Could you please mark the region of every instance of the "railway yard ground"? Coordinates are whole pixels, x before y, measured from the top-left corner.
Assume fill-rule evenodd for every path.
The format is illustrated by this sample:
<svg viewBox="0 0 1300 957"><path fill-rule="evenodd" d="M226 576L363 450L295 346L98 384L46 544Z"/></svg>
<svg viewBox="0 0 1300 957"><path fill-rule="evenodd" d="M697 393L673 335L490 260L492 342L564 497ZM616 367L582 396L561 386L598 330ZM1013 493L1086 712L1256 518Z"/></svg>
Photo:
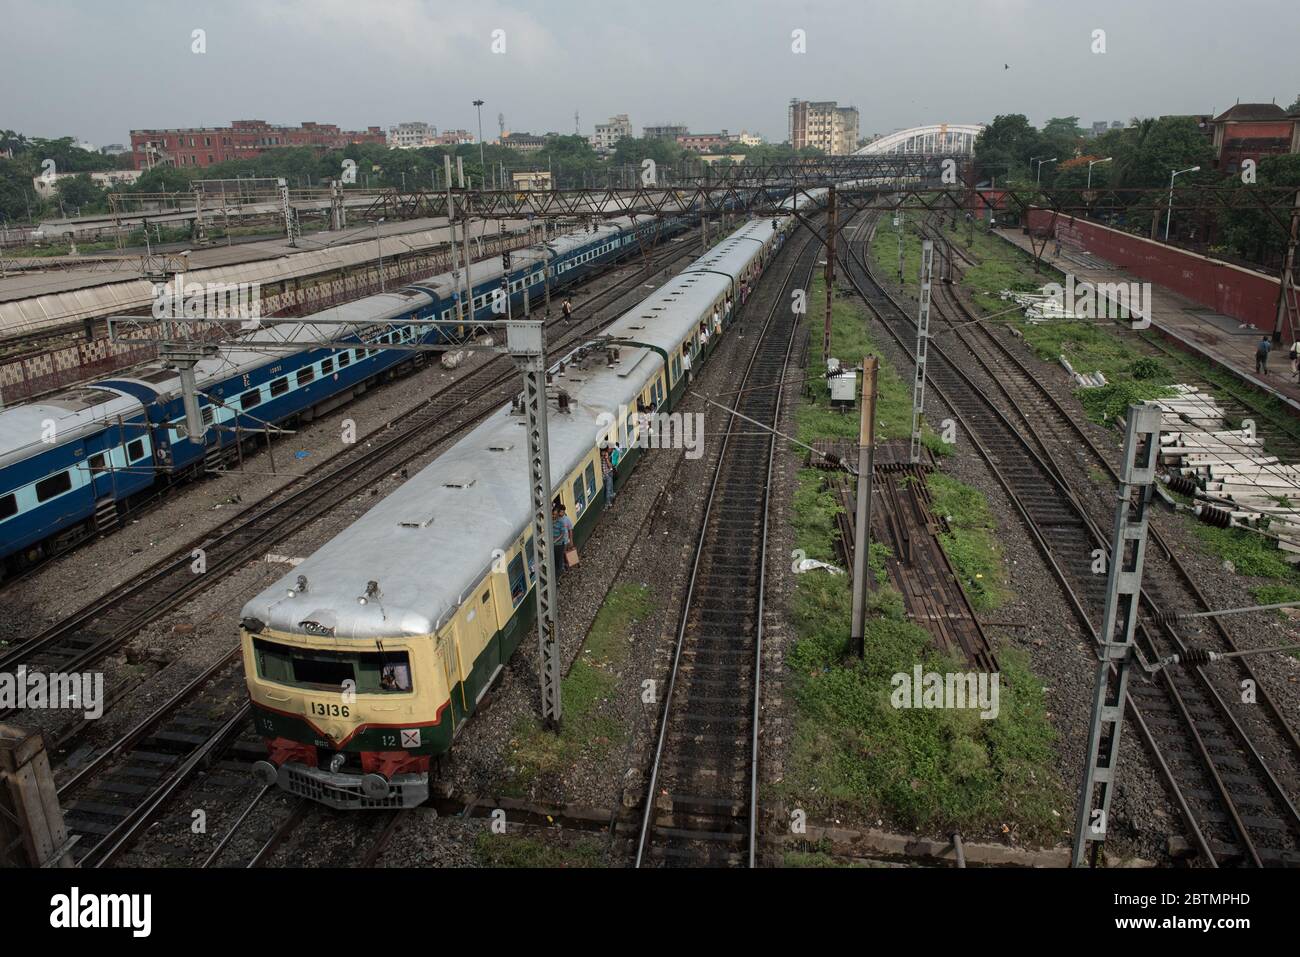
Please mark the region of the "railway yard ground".
<svg viewBox="0 0 1300 957"><path fill-rule="evenodd" d="M386 377L355 398L130 514L121 528L33 567L0 590L0 662L7 668L100 671L108 691L102 719L54 708L19 716L46 739L54 793L74 838L67 860L84 868L607 868L710 865L797 868L1069 867L1081 770L1086 762L1105 575L1097 575L1115 505L1125 417L1134 402L1178 400L1190 386L1222 402L1226 429L1254 420L1265 451L1295 463L1300 436L1285 384L1273 394L1226 353L1176 348L1165 330L1132 330L1125 322L1030 321L1008 301L1080 267L1104 276L1099 260L1049 256L1038 266L1021 238L931 215L897 226L874 208L853 212L836 254L829 352L850 369L868 355L878 359L864 654L851 647L858 411L834 404L819 352L827 284L819 210L790 232L672 411L702 424L702 445L650 449L582 544L581 564L560 576L557 594L562 725L555 730L539 717L540 655L531 629L459 730L422 806L360 812L331 809L253 775L266 746L254 727L239 649L239 609L359 520L518 391L505 359L475 350ZM1135 675L1100 863L1111 869L1295 864L1300 850L1299 652L1283 649L1234 660L1233 670ZM1300 567L1257 532L1198 523L1177 490L1153 507L1140 647L1148 662L1175 652L1271 649L1296 641L1294 608L1175 624L1166 614L1300 601ZM548 320L554 358L599 332L704 255L699 233L694 230L606 270L572 292L574 321ZM918 462L910 459L921 243L935 249L928 383ZM974 708L921 704L922 675L991 677ZM722 251L739 221L712 227L710 248ZM582 382L581 368L556 371L555 389Z"/></svg>

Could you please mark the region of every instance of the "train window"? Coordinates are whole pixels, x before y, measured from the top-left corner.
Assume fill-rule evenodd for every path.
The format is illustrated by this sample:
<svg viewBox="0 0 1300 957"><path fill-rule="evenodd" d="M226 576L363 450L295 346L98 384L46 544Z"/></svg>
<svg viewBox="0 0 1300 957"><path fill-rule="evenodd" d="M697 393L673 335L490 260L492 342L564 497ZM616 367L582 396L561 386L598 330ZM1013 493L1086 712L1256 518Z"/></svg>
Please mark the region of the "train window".
<svg viewBox="0 0 1300 957"><path fill-rule="evenodd" d="M141 439L131 441L127 446L127 456L128 462L136 462L145 457L145 452L144 441Z"/></svg>
<svg viewBox="0 0 1300 957"><path fill-rule="evenodd" d="M260 404L262 400L260 389L253 389L241 395L240 400L241 407L245 410L250 409Z"/></svg>
<svg viewBox="0 0 1300 957"><path fill-rule="evenodd" d="M527 556L530 581L534 581L536 577L535 555L534 548L534 539L531 535L527 540L524 549Z"/></svg>
<svg viewBox="0 0 1300 957"><path fill-rule="evenodd" d="M100 453L90 457L88 461L89 467L93 476L101 473L107 471L107 461L105 453Z"/></svg>
<svg viewBox="0 0 1300 957"><path fill-rule="evenodd" d="M289 385L287 377L282 377L271 382L270 389L270 394L272 398L285 394L289 389Z"/></svg>
<svg viewBox="0 0 1300 957"><path fill-rule="evenodd" d="M36 484L35 489L38 502L43 502L69 491L71 487L71 477L69 472L63 471L42 480Z"/></svg>
<svg viewBox="0 0 1300 957"><path fill-rule="evenodd" d="M351 351L343 351L338 356L338 367L341 369L349 365L351 361Z"/></svg>
<svg viewBox="0 0 1300 957"><path fill-rule="evenodd" d="M16 495L11 493L4 496L0 497L0 520L4 520L17 514L18 508L16 499Z"/></svg>
<svg viewBox="0 0 1300 957"><path fill-rule="evenodd" d="M327 376L333 373L334 367L334 360L331 358L326 358L321 363L321 372L322 376Z"/></svg>
<svg viewBox="0 0 1300 957"><path fill-rule="evenodd" d="M210 405L208 406L204 406L201 410L201 419L205 425L212 425L214 421L214 407Z"/></svg>
<svg viewBox="0 0 1300 957"><path fill-rule="evenodd" d="M581 514L586 505L586 498L582 478L580 475L573 483L572 489L576 507L577 513Z"/></svg>
<svg viewBox="0 0 1300 957"><path fill-rule="evenodd" d="M507 570L513 606L518 606L525 596L527 591L527 586L524 575L524 560L523 555L519 553L510 563Z"/></svg>
<svg viewBox="0 0 1300 957"><path fill-rule="evenodd" d="M587 486L587 492L588 496L594 498L596 491L595 468L594 463L589 463L586 468L585 474Z"/></svg>
<svg viewBox="0 0 1300 957"><path fill-rule="evenodd" d="M412 686L409 658L405 651L345 653L289 647L255 638L254 647L258 671L262 678L283 684L332 691L342 691L345 681L354 681L357 693L377 694L411 692Z"/></svg>
<svg viewBox="0 0 1300 957"><path fill-rule="evenodd" d="M314 367L307 366L300 369L297 374L297 384L302 387L314 380L315 376Z"/></svg>

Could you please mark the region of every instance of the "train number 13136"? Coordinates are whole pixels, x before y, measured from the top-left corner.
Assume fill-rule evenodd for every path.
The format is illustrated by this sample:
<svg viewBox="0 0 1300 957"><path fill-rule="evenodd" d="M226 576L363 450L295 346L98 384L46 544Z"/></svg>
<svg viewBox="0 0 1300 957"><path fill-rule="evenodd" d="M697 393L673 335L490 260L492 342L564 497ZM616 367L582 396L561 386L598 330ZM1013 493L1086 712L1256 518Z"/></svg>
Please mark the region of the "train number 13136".
<svg viewBox="0 0 1300 957"><path fill-rule="evenodd" d="M322 703L314 701L310 703L310 711L311 715L342 717L350 717L350 710L348 706L329 703Z"/></svg>

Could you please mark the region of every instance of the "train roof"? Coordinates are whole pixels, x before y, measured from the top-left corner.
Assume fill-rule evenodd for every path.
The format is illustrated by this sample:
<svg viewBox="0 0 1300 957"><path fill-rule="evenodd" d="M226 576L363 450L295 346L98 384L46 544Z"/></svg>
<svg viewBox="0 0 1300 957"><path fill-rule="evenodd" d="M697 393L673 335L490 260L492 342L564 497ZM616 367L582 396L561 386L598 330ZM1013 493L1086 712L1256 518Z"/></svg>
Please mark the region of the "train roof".
<svg viewBox="0 0 1300 957"><path fill-rule="evenodd" d="M330 629L341 640L432 634L445 625L492 564L494 548L508 549L531 520L525 416L504 406L287 575L246 604L242 613L284 633L306 633L299 623L309 621ZM608 365L599 347L555 375L551 392L562 389L569 394L568 412L562 413L550 402L548 424L552 488L556 489L593 448L603 427L624 417L663 360L651 349L623 349L616 364ZM697 271L679 275L606 330L666 350L680 342L731 281L715 272ZM739 250L749 246L749 258L759 247L751 239L772 235L771 221L746 224L712 250L695 265L736 266L748 261ZM379 584L379 600L358 602L371 579ZM289 596L298 575L307 577L308 592Z"/></svg>
<svg viewBox="0 0 1300 957"><path fill-rule="evenodd" d="M143 408L136 399L117 390L96 385L68 390L31 403L14 406L0 411L0 468L6 467L41 450L46 421L53 422L55 428L53 445L61 445L100 431L119 417L129 419L140 414Z"/></svg>

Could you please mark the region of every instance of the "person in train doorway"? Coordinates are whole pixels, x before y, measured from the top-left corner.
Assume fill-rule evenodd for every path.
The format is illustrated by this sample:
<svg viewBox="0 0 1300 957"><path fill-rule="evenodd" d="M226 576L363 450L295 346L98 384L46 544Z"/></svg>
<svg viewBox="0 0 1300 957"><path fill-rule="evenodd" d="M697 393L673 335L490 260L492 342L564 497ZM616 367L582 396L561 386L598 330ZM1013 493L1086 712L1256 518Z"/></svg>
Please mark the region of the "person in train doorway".
<svg viewBox="0 0 1300 957"><path fill-rule="evenodd" d="M562 305L562 316L563 322L567 323L571 321L572 317L572 308L571 301L566 297Z"/></svg>
<svg viewBox="0 0 1300 957"><path fill-rule="evenodd" d="M692 381L691 356L689 344L682 348L682 364L688 387Z"/></svg>
<svg viewBox="0 0 1300 957"><path fill-rule="evenodd" d="M566 507L562 502L557 500L553 505L552 514L552 539L555 565L557 578L563 575L566 567L566 553L572 545L573 539L573 525L566 513Z"/></svg>
<svg viewBox="0 0 1300 957"><path fill-rule="evenodd" d="M1256 372L1264 375L1268 375L1267 366L1267 359L1272 347L1270 339L1266 336L1262 336L1256 347L1255 360Z"/></svg>
<svg viewBox="0 0 1300 957"><path fill-rule="evenodd" d="M1300 382L1300 339L1292 343L1289 351L1289 355L1291 366L1292 377Z"/></svg>
<svg viewBox="0 0 1300 957"><path fill-rule="evenodd" d="M612 508L615 499L614 478L614 467L612 449L605 448L600 451L602 475L604 483L606 508Z"/></svg>

